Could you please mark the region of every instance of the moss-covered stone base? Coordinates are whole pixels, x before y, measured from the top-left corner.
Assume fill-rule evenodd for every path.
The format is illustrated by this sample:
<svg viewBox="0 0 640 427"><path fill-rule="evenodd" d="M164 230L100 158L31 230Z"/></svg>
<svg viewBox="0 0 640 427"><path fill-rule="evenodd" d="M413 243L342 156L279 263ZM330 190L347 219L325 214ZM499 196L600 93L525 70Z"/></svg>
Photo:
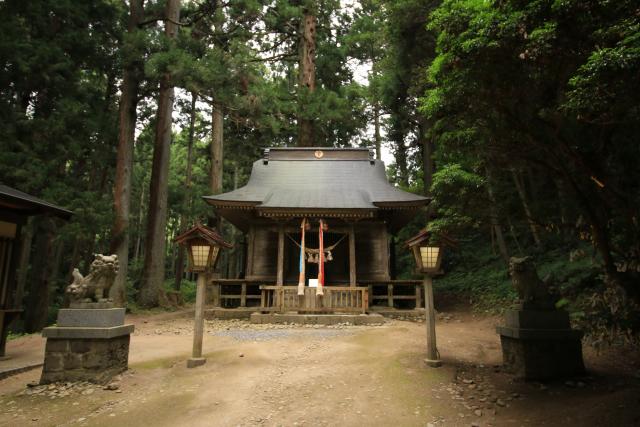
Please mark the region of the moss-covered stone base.
<svg viewBox="0 0 640 427"><path fill-rule="evenodd" d="M106 339L88 339L48 338L45 349L45 359L40 384L63 381L88 381L96 383L107 383L114 376L126 370L128 365L130 334Z"/></svg>

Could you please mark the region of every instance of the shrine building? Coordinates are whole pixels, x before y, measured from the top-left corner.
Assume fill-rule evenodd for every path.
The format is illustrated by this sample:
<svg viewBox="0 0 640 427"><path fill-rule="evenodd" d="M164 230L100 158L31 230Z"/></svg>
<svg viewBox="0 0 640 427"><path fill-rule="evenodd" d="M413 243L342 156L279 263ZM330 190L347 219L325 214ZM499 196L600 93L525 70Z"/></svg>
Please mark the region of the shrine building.
<svg viewBox="0 0 640 427"><path fill-rule="evenodd" d="M389 309L417 308L421 307L420 281L397 280L392 275L392 237L430 202L428 198L404 191L388 183L383 162L374 158L374 150L367 148L272 148L265 150L263 158L255 162L247 185L231 192L203 197L218 215L231 223L246 235L244 271L240 278L214 279L214 306L233 308L254 308L265 312L294 310L310 312L368 312L377 306ZM319 260L324 260L324 296L318 300L314 287L320 266ZM305 296L297 297L301 266L304 273ZM308 224L305 230L303 267L301 263L302 227L303 218ZM325 223L324 232L319 232L320 219ZM323 244L322 257L319 252L321 235Z"/></svg>

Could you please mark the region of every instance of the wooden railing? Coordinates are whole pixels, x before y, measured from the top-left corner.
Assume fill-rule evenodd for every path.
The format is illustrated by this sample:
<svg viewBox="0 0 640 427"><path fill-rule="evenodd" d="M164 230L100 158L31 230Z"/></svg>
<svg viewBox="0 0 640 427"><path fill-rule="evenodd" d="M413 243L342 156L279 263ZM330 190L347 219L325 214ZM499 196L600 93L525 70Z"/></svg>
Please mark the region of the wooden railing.
<svg viewBox="0 0 640 427"><path fill-rule="evenodd" d="M419 308L424 308L424 289L420 280L389 280L387 281L359 281L359 284L368 286L370 302L371 307L375 306L379 307L412 309ZM404 307L396 307L400 304L404 305ZM375 304L380 301L383 304ZM402 304L406 301L409 304Z"/></svg>
<svg viewBox="0 0 640 427"><path fill-rule="evenodd" d="M213 279L207 284L211 285L210 298L211 304L215 307L222 307L233 306L238 307L257 306L257 302L261 299L261 295L259 290L259 286L264 284L265 280L229 279ZM256 301L256 304L251 304L251 300Z"/></svg>
<svg viewBox="0 0 640 427"><path fill-rule="evenodd" d="M343 286L325 286L325 294L319 306L315 297L315 288L305 288L305 296L302 308L297 298L297 286L282 286L283 305L276 301L277 295L275 290L279 287L268 281L262 280L232 279L212 279L210 283L209 304L215 307L235 308L254 307L262 311L278 311L285 310L298 311L323 312L324 308L330 308L335 312L342 312L348 310L355 312L364 312L374 307L383 308L411 309L424 307L424 298L422 282L417 280L359 281L357 287ZM366 309L364 302L363 290L366 290Z"/></svg>
<svg viewBox="0 0 640 427"><path fill-rule="evenodd" d="M305 296L299 296L297 286L261 286L262 295L261 304L261 310L281 312L295 311L309 313L366 313L368 309L368 287L335 286L324 286L324 295L320 296L316 295L316 288L305 287Z"/></svg>

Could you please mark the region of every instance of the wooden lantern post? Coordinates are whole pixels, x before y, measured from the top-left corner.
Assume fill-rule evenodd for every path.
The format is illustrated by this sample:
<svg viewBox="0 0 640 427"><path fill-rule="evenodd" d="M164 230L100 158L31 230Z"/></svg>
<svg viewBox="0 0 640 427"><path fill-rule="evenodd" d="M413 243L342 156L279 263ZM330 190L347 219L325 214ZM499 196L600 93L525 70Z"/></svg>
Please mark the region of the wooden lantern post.
<svg viewBox="0 0 640 427"><path fill-rule="evenodd" d="M428 366L434 367L438 367L442 365L436 343L435 319L435 315L433 291L433 276L441 273L441 265L443 249L441 245L436 245L430 244L428 232L424 231L419 234L408 241L407 244L414 254L417 270L424 275L423 283L425 295L425 319L427 342L427 357L425 361Z"/></svg>
<svg viewBox="0 0 640 427"><path fill-rule="evenodd" d="M197 223L194 227L177 237L175 241L179 244L187 246L187 250L189 261L189 270L198 273L197 282L194 327L194 333L192 355L187 361L187 368L193 368L205 364L207 359L202 356L202 351L204 328L204 313L206 293L206 286L209 274L215 267L221 247L229 249L233 246L227 242L219 235L215 229Z"/></svg>

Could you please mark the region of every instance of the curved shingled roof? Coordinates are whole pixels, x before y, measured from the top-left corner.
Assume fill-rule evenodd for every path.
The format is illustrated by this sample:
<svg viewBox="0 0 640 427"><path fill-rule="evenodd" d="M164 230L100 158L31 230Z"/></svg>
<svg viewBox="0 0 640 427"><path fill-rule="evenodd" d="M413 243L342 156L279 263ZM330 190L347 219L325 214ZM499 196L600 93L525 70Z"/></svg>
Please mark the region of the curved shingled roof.
<svg viewBox="0 0 640 427"><path fill-rule="evenodd" d="M384 163L378 160L272 160L266 161L261 160L254 162L250 178L246 186L230 192L217 195L203 197L207 202L215 206L252 205L257 208L304 209L376 209L383 206L388 207L423 206L429 203L428 198L403 191L390 184L386 177Z"/></svg>

